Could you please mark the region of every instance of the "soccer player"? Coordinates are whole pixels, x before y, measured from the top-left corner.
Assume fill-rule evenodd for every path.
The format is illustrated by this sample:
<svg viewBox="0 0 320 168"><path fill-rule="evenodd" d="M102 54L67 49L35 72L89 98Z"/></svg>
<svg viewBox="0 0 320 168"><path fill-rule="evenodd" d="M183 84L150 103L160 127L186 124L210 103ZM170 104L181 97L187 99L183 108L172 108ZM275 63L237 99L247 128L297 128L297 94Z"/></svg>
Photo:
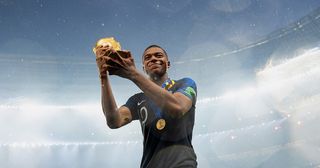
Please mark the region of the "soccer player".
<svg viewBox="0 0 320 168"><path fill-rule="evenodd" d="M129 123L134 120L139 120L144 138L143 145L143 154L140 167L145 168L157 168L186 167L190 168L197 167L196 155L192 145L192 134L194 125L197 90L195 82L190 78L184 78L177 80L170 79L167 72L170 65L169 59L165 50L157 45L151 45L145 49L142 57L143 69L147 76L137 70L132 55L127 51L117 51L100 46L96 47L96 55L97 65L100 73L102 96L102 108L107 121L107 125L112 129L119 128ZM130 97L124 105L118 107L114 98L109 80L109 75L116 75L127 79L131 81L141 89L141 93L138 93Z"/></svg>

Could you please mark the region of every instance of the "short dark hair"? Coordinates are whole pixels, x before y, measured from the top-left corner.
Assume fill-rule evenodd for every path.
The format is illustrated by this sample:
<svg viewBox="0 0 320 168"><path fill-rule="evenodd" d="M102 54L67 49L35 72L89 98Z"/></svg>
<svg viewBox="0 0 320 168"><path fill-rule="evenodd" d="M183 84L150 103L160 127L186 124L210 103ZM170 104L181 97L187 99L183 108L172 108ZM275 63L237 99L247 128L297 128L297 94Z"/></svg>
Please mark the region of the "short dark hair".
<svg viewBox="0 0 320 168"><path fill-rule="evenodd" d="M153 44L151 45L150 45L147 47L146 48L143 53L142 57L143 57L145 52L149 49L153 47L156 47L162 49L165 54L167 57L168 59L168 55L166 51L167 50L165 50L161 47L159 45Z"/></svg>

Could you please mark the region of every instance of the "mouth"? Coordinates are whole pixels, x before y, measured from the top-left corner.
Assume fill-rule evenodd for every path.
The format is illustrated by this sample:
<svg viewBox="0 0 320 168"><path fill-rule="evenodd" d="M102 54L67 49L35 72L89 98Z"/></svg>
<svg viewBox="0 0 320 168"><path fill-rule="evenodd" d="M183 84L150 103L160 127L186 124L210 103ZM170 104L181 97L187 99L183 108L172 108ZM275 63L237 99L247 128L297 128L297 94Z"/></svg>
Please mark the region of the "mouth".
<svg viewBox="0 0 320 168"><path fill-rule="evenodd" d="M148 67L153 68L161 67L163 63L162 61L158 61L154 62L150 62L148 66Z"/></svg>
<svg viewBox="0 0 320 168"><path fill-rule="evenodd" d="M150 64L149 67L152 68L160 67L160 65L158 64Z"/></svg>

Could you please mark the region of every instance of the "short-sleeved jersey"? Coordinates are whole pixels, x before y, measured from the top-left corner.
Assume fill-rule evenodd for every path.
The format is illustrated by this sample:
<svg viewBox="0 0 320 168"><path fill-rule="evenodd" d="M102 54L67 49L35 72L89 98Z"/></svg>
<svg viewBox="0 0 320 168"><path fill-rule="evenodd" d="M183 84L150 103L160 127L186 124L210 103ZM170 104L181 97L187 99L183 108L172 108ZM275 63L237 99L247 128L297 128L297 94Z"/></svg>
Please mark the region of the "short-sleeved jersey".
<svg viewBox="0 0 320 168"><path fill-rule="evenodd" d="M141 167L146 168L152 168L189 167L197 167L196 156L191 142L195 116L195 109L197 90L195 82L189 78L185 78L178 80L167 80L162 86L170 92L172 93L179 92L188 97L192 102L192 108L180 118L174 118L167 114L166 111L162 111L156 104L142 93L136 94L129 98L125 106L129 108L131 112L133 120L139 120L141 125L142 131L144 137L143 148L143 155L141 163ZM164 119L166 123L164 129L159 129L156 125L159 119Z"/></svg>

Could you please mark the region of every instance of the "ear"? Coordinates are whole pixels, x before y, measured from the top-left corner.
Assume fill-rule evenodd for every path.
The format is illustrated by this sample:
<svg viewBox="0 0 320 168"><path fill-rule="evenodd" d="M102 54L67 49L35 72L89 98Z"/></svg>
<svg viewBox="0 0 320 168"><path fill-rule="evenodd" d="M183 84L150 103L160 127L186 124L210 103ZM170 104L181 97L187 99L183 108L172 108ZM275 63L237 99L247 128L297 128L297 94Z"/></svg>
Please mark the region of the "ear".
<svg viewBox="0 0 320 168"><path fill-rule="evenodd" d="M170 66L170 61L168 61L167 66L168 64L168 69Z"/></svg>

